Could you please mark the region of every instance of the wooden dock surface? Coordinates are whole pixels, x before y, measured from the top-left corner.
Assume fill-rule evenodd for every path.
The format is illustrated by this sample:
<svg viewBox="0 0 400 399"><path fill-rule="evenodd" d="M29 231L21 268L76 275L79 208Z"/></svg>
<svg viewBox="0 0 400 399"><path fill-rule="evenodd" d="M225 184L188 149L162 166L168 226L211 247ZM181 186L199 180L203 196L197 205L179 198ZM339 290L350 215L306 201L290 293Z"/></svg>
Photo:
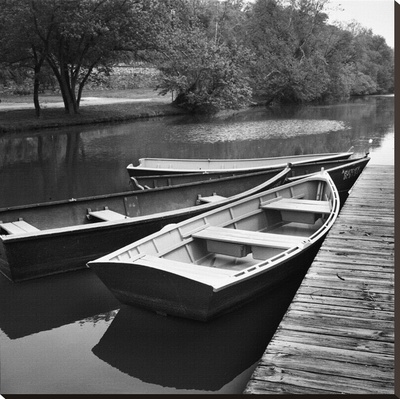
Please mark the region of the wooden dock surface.
<svg viewBox="0 0 400 399"><path fill-rule="evenodd" d="M368 165L356 183L337 220L321 247L274 336L253 373L244 393L253 394L394 394L394 167Z"/></svg>

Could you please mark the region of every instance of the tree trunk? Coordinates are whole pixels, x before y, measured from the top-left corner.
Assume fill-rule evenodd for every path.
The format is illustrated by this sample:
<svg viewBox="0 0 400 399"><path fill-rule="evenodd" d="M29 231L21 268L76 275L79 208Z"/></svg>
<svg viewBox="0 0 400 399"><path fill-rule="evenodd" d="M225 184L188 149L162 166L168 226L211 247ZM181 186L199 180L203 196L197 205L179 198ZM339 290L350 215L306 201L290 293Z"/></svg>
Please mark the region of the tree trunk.
<svg viewBox="0 0 400 399"><path fill-rule="evenodd" d="M36 65L34 69L34 89L33 98L35 109L35 113L37 118L40 118L41 114L41 110L39 100L39 95L40 79L39 75L41 67L41 65Z"/></svg>
<svg viewBox="0 0 400 399"><path fill-rule="evenodd" d="M71 114L71 113L78 114L79 112L79 105L77 102L74 90L71 86L69 80L65 75L61 74L61 79L59 79L59 83L63 99L65 110L66 113Z"/></svg>
<svg viewBox="0 0 400 399"><path fill-rule="evenodd" d="M69 74L67 65L61 65L60 78L61 76L60 86L63 93L63 97L66 110L70 115L72 112L77 113L76 104L74 104L74 100L73 91L71 87Z"/></svg>
<svg viewBox="0 0 400 399"><path fill-rule="evenodd" d="M60 88L62 97L64 103L65 113L70 114L74 113L75 114L79 114L79 105L76 99L73 86L72 88L71 83L68 71L68 66L60 64L60 71L51 58L48 58L49 65L50 65L58 81Z"/></svg>

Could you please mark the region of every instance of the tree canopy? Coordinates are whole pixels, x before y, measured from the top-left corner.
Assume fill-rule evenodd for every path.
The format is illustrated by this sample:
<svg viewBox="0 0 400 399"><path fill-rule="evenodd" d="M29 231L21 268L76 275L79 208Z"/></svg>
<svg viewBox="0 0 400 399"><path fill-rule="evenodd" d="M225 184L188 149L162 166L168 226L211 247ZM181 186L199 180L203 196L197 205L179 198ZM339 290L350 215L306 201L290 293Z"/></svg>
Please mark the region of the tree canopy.
<svg viewBox="0 0 400 399"><path fill-rule="evenodd" d="M41 67L45 63L50 67L58 82L67 113L78 112L83 87L94 68L110 68L117 57L121 58L124 52L134 52L148 46L152 36L151 22L153 18L151 1L125 0L34 0L23 2L16 0L0 0L3 16L3 22L1 30L4 39L1 43L2 60L14 65L29 66L35 70L35 82L39 85Z"/></svg>
<svg viewBox="0 0 400 399"><path fill-rule="evenodd" d="M0 60L1 66L0 81L30 71L37 115L40 115L39 88L46 76L52 74L58 83L67 113L77 113L85 85L93 72L109 72L116 63L131 59L144 59L156 66L161 73L158 89L161 94L172 93L175 104L193 111L213 112L225 108L237 109L253 101L265 103L303 103L341 100L350 96L393 92L394 72L393 49L386 44L385 39L355 23L342 27L330 25L325 10L328 0L258 0L251 2L240 0L34 0L22 2L18 0L0 0Z"/></svg>

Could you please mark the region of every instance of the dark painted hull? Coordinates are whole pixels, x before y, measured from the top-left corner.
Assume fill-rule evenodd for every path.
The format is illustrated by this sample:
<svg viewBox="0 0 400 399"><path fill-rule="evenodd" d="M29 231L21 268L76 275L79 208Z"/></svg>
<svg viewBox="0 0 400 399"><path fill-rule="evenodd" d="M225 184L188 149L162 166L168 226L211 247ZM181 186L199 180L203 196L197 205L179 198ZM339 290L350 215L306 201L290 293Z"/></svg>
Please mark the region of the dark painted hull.
<svg viewBox="0 0 400 399"><path fill-rule="evenodd" d="M287 172L266 171L251 177L244 176L234 180L226 179L224 183L219 182L199 183L183 188L176 187L171 189L123 193L54 203L8 208L0 212L1 221L16 220L20 217L41 229L38 233L19 235L0 235L0 271L14 282L85 268L88 261L95 259L157 231L168 224L180 222L186 219L235 200L238 196L244 196L279 185L286 179ZM94 223L86 218L87 209L103 209L105 205L118 212L132 218L119 221ZM228 198L221 202L195 206L197 196L200 192L204 196L211 195L215 192Z"/></svg>
<svg viewBox="0 0 400 399"><path fill-rule="evenodd" d="M291 170L288 176L288 181L294 181L299 178L318 172L323 168L329 173L340 193L346 193L350 190L371 158L367 156L361 158L351 159L335 160L312 162L303 164L291 165ZM243 172L219 172L215 173L200 174L198 173L189 173L166 175L142 176L134 178L131 177L131 182L135 189L144 188L155 188L171 186L203 181L216 180L230 176L237 177L245 173Z"/></svg>
<svg viewBox="0 0 400 399"><path fill-rule="evenodd" d="M161 270L137 266L133 268L128 264L118 264L118 272L112 263L91 262L90 266L113 294L121 302L133 306L137 306L160 313L202 321L207 321L243 305L263 294L278 284L288 279L295 273L305 272L318 251L323 239L323 237L301 253L271 270L256 275L252 278L226 288L215 293L211 287ZM150 286L147 282L149 281L153 282Z"/></svg>
<svg viewBox="0 0 400 399"><path fill-rule="evenodd" d="M303 164L291 165L291 170L288 176L288 181L294 181L314 173L319 172L322 168L329 173L339 192L341 203L343 205L348 196L349 192L371 158L367 156L361 158L329 161L321 161ZM138 190L139 186L153 188L170 186L210 180L217 180L228 176L237 177L244 173L240 172L228 172L224 173L220 172L219 173L201 174L197 173L169 175L148 176L132 178L132 185Z"/></svg>
<svg viewBox="0 0 400 399"><path fill-rule="evenodd" d="M86 268L86 263L91 260L110 252L133 241L159 230L167 224L183 220L193 214L182 215L158 220L147 223L143 221L129 224L116 224L109 226L98 226L90 229L71 231L61 231L43 236L31 236L25 239L21 238L4 241L0 241L0 271L11 280L15 282Z"/></svg>
<svg viewBox="0 0 400 399"><path fill-rule="evenodd" d="M362 158L345 162L341 161L335 162L325 165L324 169L327 171L334 182L340 196L341 206L344 204L349 192L364 169L370 160L368 156ZM288 176L288 181L295 181L302 178L312 173L318 172L320 169L314 165L306 166L298 166L293 168Z"/></svg>

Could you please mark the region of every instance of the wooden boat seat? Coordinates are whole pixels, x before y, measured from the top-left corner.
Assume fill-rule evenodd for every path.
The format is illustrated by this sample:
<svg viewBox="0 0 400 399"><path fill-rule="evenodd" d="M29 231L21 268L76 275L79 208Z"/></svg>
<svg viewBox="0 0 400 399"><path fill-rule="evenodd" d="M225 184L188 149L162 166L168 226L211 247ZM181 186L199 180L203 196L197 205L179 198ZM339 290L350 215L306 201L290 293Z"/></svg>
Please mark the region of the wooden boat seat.
<svg viewBox="0 0 400 399"><path fill-rule="evenodd" d="M40 231L39 229L23 220L22 220L17 221L4 223L0 223L0 227L10 234L21 234L35 232Z"/></svg>
<svg viewBox="0 0 400 399"><path fill-rule="evenodd" d="M194 279L203 283L209 284L211 285L216 283L221 280L225 280L228 276L232 276L238 272L224 269L181 262L145 254L146 255L138 256L133 262L133 264L137 264L152 267L163 270L167 270L168 272L175 273L183 277Z"/></svg>
<svg viewBox="0 0 400 399"><path fill-rule="evenodd" d="M259 248L277 248L285 250L297 246L303 246L302 242L306 237L295 236L262 232L257 232L213 226L210 226L191 235L194 238L207 240L207 247L209 251L239 257L247 256L252 251L254 257Z"/></svg>
<svg viewBox="0 0 400 399"><path fill-rule="evenodd" d="M212 194L214 195L204 197L200 196L198 197L198 201L201 203L208 203L217 202L226 199L226 197L215 194Z"/></svg>
<svg viewBox="0 0 400 399"><path fill-rule="evenodd" d="M88 214L92 217L94 217L103 221L115 221L127 219L128 217L124 215L108 209L104 209L106 210L94 211L88 210Z"/></svg>
<svg viewBox="0 0 400 399"><path fill-rule="evenodd" d="M330 206L329 201L325 201L309 200L293 198L281 198L275 201L262 205L261 208L264 209L289 210L296 211L316 213L330 214Z"/></svg>
<svg viewBox="0 0 400 399"><path fill-rule="evenodd" d="M312 224L323 214L330 214L331 210L329 201L308 200L296 198L278 198L277 200L261 205L261 209L268 210L274 210L281 211L282 220L286 222L296 222Z"/></svg>

